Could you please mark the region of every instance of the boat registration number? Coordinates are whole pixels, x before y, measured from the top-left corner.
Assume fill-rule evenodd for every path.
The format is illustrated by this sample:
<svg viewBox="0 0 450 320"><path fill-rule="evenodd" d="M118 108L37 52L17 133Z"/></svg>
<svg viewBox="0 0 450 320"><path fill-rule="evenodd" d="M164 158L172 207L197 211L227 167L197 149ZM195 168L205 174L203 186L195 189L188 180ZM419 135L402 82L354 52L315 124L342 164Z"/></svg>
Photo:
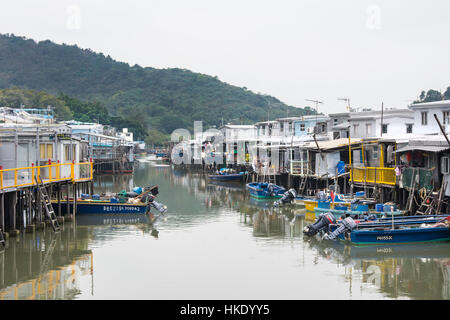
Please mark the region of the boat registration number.
<svg viewBox="0 0 450 320"><path fill-rule="evenodd" d="M378 236L377 235L376 240L384 241L382 240L393 240L393 236Z"/></svg>
<svg viewBox="0 0 450 320"><path fill-rule="evenodd" d="M139 212L139 208L138 207L128 206L104 206L103 209L104 211L108 212L112 212L129 211L134 211Z"/></svg>

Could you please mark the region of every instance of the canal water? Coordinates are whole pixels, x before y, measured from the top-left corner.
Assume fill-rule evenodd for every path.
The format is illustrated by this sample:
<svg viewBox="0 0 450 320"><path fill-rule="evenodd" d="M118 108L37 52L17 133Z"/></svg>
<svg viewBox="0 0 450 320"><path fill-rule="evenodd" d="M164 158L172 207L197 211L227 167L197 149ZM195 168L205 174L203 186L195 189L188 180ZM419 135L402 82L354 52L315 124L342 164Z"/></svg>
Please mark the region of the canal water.
<svg viewBox="0 0 450 320"><path fill-rule="evenodd" d="M200 174L191 174L151 163L140 163L133 176L98 176L95 185L96 193L129 190L134 186L158 185L160 193L157 200L167 205L169 212L152 227L145 218L138 216L78 216L75 222L65 222L62 232L55 234L49 229L9 239L6 249L0 251L0 299L343 299L450 299L450 243L369 247L354 247L339 243L325 244L302 237L303 226L309 222L303 209L293 205L274 211L271 207L272 202L251 199L243 186L213 184Z"/></svg>

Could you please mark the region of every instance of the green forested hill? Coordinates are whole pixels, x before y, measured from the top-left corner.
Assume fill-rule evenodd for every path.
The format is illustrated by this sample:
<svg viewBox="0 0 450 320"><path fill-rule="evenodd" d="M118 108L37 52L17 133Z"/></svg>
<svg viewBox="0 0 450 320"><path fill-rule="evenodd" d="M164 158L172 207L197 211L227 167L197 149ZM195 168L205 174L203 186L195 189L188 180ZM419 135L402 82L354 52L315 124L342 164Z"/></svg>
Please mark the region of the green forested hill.
<svg viewBox="0 0 450 320"><path fill-rule="evenodd" d="M0 89L15 87L45 92L63 98L67 102L73 98L80 103L90 103L90 107L105 107L111 117L118 117L142 127L147 134L148 130L159 131L167 135L177 128L193 128L193 120L202 120L205 128L211 125L220 125L223 116L224 122L234 121L246 124L267 119L269 109L271 119L286 116L287 110L290 116L314 113L310 108L303 109L290 107L273 97L254 93L248 90L222 82L215 77L176 68L168 69L143 68L137 65L130 66L126 63L116 61L108 56L75 46L59 45L47 40L40 42L12 35L0 35ZM138 138L145 138L142 134L138 134Z"/></svg>

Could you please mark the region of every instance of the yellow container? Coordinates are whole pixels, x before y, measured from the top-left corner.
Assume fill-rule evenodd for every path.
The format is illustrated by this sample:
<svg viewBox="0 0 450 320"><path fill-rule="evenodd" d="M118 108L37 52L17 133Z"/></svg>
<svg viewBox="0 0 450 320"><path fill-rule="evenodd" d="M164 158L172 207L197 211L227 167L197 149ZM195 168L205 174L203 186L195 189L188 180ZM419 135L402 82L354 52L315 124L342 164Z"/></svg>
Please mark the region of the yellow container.
<svg viewBox="0 0 450 320"><path fill-rule="evenodd" d="M305 205L305 209L309 212L314 212L314 208L317 207L317 200L303 200L303 201Z"/></svg>

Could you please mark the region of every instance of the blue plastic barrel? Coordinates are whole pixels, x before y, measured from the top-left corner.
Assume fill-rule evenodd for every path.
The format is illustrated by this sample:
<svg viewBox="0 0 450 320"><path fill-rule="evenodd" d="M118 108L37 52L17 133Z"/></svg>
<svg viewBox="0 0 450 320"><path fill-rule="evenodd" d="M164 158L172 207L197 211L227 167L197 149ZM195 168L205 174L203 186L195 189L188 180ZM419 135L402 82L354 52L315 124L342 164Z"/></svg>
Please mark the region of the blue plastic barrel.
<svg viewBox="0 0 450 320"><path fill-rule="evenodd" d="M384 210L384 205L382 204L376 204L375 209L376 207L376 212L383 212Z"/></svg>
<svg viewBox="0 0 450 320"><path fill-rule="evenodd" d="M93 194L92 197L93 200L100 200L100 195L98 194Z"/></svg>
<svg viewBox="0 0 450 320"><path fill-rule="evenodd" d="M119 203L119 200L118 199L113 197L113 198L110 199L110 203Z"/></svg>
<svg viewBox="0 0 450 320"><path fill-rule="evenodd" d="M361 197L365 195L365 192L363 191L358 191L358 193L357 191L355 195L358 197Z"/></svg>

